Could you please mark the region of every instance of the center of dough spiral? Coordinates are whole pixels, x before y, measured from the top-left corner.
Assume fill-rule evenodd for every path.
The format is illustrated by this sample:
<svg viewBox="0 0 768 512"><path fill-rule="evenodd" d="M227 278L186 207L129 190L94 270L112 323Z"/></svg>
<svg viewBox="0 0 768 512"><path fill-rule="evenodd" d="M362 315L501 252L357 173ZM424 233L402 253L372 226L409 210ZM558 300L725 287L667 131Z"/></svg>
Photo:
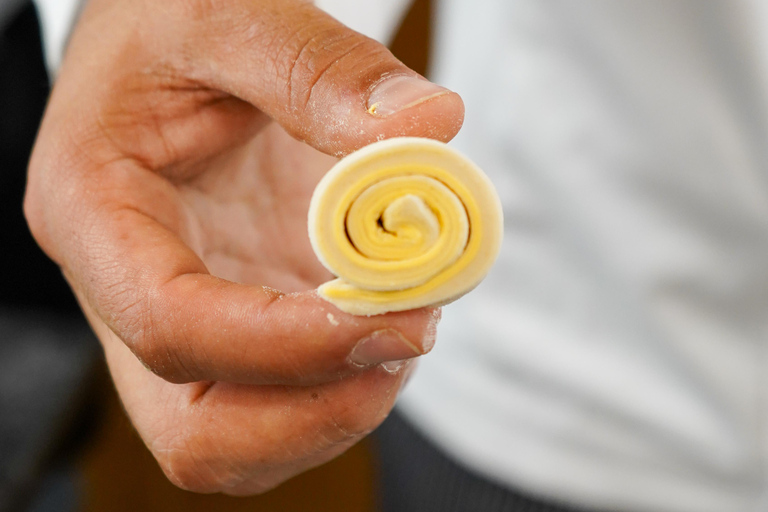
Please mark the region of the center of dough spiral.
<svg viewBox="0 0 768 512"><path fill-rule="evenodd" d="M352 202L345 219L345 228L349 243L347 256L352 264L344 270L344 279L357 286L373 290L395 290L415 287L428 281L458 259L464 250L469 236L469 223L462 203L448 187L434 178L416 175L407 175L385 179L369 186Z"/></svg>

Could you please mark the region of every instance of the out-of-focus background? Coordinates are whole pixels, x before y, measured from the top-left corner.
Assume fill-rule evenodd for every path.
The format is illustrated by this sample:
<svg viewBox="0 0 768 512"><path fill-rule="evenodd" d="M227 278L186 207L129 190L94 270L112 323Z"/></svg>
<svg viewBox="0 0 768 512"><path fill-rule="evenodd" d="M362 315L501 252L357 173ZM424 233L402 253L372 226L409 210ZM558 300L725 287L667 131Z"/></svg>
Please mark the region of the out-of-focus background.
<svg viewBox="0 0 768 512"><path fill-rule="evenodd" d="M183 491L168 482L126 418L109 378L102 355L57 267L45 257L30 235L21 212L27 163L50 87L45 67L37 16L31 1L0 0L0 113L0 326L0 512L193 511L372 511L377 509L375 447L366 440L333 462L298 477L267 494L251 498L234 498L218 495L199 495ZM427 64L431 6L429 0L416 0L391 45L392 52L412 68L424 74Z"/></svg>

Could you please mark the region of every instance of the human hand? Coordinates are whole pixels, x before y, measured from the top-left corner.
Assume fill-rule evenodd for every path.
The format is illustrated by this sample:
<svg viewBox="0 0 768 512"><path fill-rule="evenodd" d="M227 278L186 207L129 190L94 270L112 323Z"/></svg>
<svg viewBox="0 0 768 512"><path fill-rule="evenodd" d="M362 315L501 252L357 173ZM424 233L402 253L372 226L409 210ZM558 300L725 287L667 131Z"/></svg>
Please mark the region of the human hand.
<svg viewBox="0 0 768 512"><path fill-rule="evenodd" d="M306 211L313 186L337 157L380 138L409 134L449 140L460 127L464 109L458 96L428 83L400 64L384 47L347 29L308 2L297 0L187 0L143 1L91 0L74 34L47 110L30 166L25 212L36 240L62 268L103 345L118 392L136 428L172 482L193 491L247 494L263 491L344 451L376 426L388 414L406 372L401 361L429 351L434 338L436 311L426 309L369 318L347 316L309 291L329 277L313 256L306 235Z"/></svg>

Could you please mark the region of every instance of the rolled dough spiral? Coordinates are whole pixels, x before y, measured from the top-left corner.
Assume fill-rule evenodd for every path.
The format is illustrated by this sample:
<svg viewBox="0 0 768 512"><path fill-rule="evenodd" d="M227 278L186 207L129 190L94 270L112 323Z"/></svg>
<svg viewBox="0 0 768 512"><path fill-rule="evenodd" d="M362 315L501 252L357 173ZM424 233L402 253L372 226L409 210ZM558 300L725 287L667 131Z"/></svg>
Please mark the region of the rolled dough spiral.
<svg viewBox="0 0 768 512"><path fill-rule="evenodd" d="M309 235L312 246L320 262L338 278L319 286L319 295L345 312L358 315L370 315L449 303L476 287L489 271L498 254L503 234L503 219L501 205L492 183L476 165L455 150L440 142L419 138L395 138L372 144L340 160L324 177L315 189L309 208Z"/></svg>

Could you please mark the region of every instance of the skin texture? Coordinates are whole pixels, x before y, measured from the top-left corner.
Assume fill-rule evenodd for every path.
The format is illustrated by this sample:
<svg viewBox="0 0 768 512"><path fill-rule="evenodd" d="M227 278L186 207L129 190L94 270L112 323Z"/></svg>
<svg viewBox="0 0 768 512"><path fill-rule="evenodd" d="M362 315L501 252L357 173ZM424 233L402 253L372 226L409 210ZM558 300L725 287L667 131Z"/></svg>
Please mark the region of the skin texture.
<svg viewBox="0 0 768 512"><path fill-rule="evenodd" d="M114 382L132 422L170 479L184 489L240 495L262 492L337 455L375 428L388 415L410 364L380 362L414 357L431 349L438 314L426 309L367 318L347 315L317 297L312 289L330 277L315 259L306 236L306 215L312 188L336 158L378 139L407 134L448 140L459 130L464 112L460 98L445 90L434 90L428 98L384 116L369 112L368 98L373 88L388 76L415 76L382 46L342 26L307 2L295 0L91 0L73 35L42 126L30 166L25 212L32 232L46 253L60 265L103 345ZM358 341L375 332L374 339L390 343L373 351L370 344L350 361Z"/></svg>

